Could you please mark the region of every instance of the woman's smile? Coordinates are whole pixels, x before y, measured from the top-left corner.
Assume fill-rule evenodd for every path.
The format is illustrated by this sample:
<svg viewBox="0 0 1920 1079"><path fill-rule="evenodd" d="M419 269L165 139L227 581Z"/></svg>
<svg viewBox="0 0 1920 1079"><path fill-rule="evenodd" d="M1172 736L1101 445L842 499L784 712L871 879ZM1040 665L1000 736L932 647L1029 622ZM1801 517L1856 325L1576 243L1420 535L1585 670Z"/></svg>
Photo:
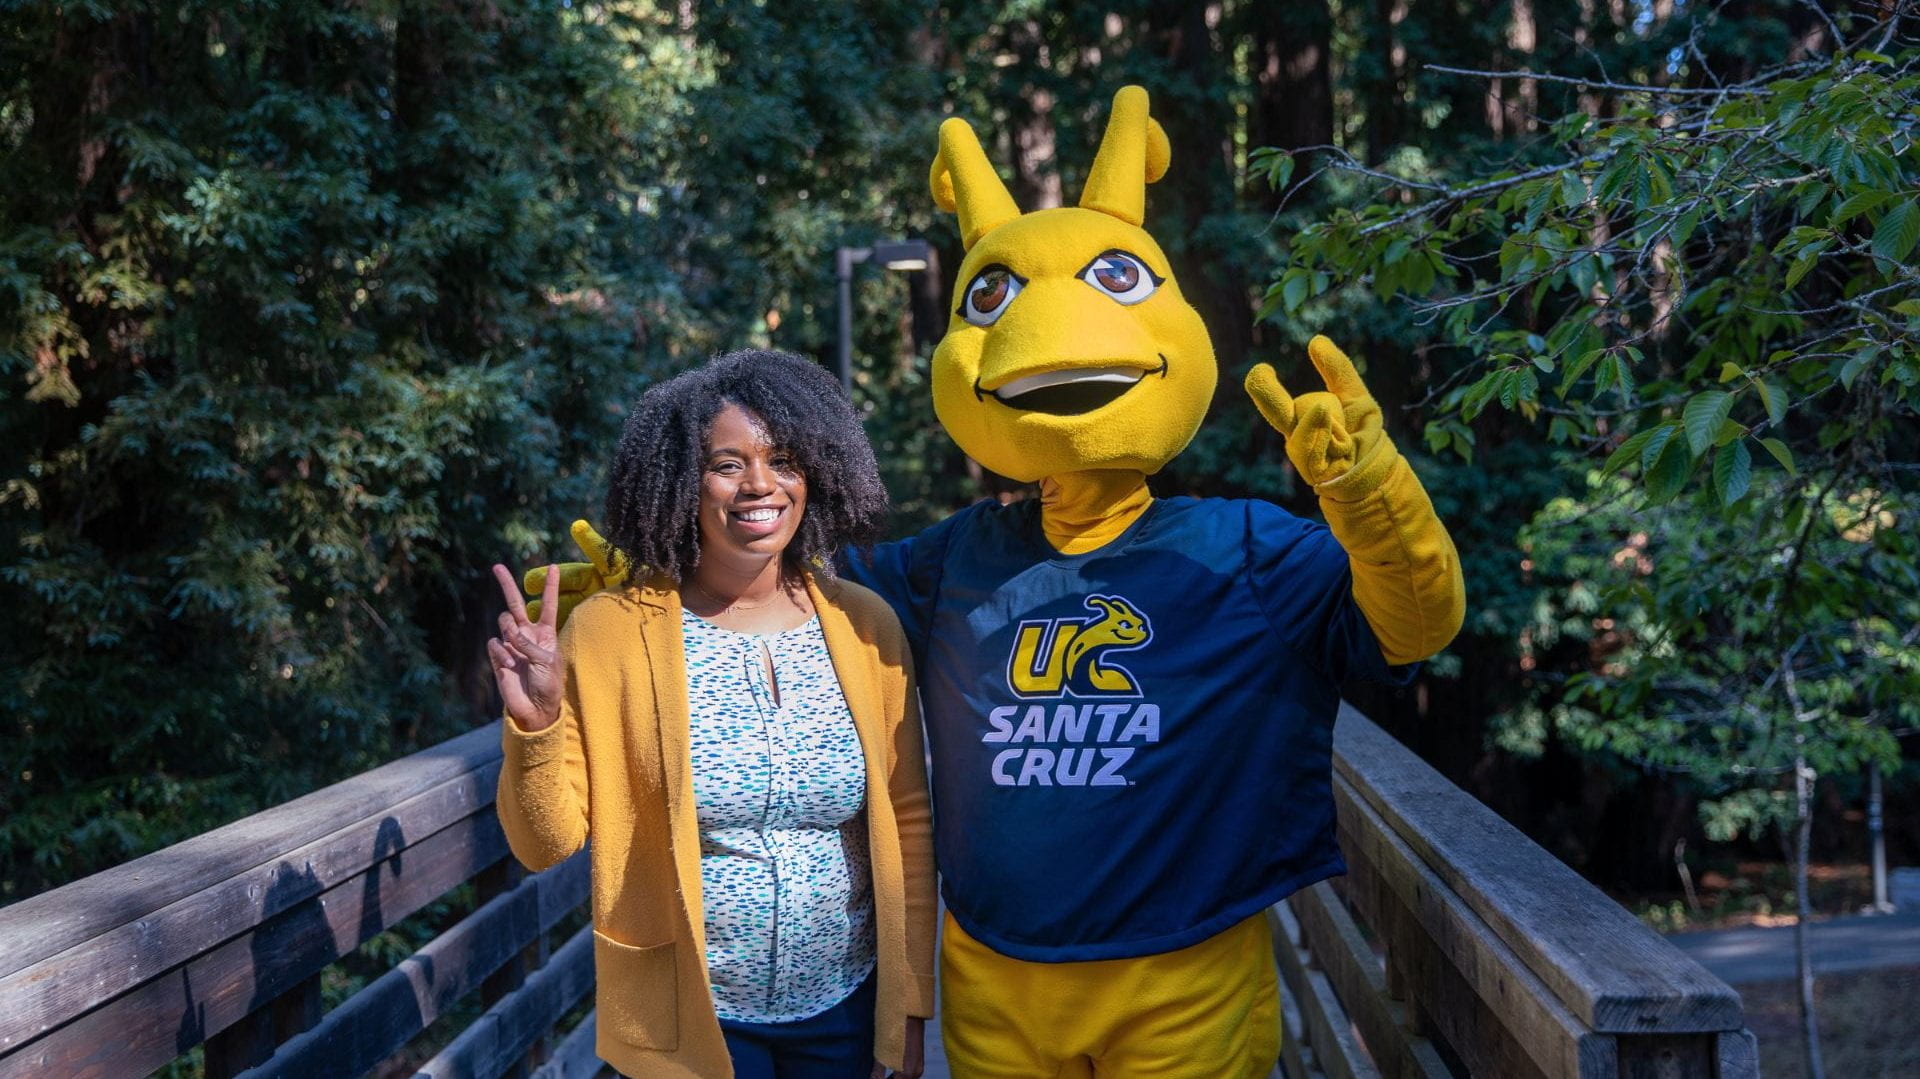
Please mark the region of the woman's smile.
<svg viewBox="0 0 1920 1079"><path fill-rule="evenodd" d="M755 538L774 534L780 530L781 522L789 506L760 506L745 508L734 508L729 511L729 518L736 530Z"/></svg>

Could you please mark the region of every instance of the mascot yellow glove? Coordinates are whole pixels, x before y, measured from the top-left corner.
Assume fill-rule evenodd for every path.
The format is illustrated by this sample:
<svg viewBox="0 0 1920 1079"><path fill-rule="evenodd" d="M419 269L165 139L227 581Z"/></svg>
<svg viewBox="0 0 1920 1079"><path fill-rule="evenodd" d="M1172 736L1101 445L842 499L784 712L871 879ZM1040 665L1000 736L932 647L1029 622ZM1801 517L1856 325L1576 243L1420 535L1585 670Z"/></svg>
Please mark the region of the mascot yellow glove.
<svg viewBox="0 0 1920 1079"><path fill-rule="evenodd" d="M1309 344L1309 357L1329 389L1293 397L1282 385L1271 365L1259 364L1246 376L1245 388L1262 414L1286 439L1286 451L1295 468L1316 493L1331 530L1347 552L1353 572L1353 593L1389 662L1399 664L1427 658L1446 646L1459 630L1465 614L1464 584L1455 547L1418 479L1385 433L1382 413L1347 356L1326 337L1317 335Z"/></svg>
<svg viewBox="0 0 1920 1079"><path fill-rule="evenodd" d="M582 563L564 563L557 568L560 576L559 609L556 625L563 625L576 606L595 593L623 586L628 576L628 567L624 558L585 520L575 520L570 530L576 545L589 561ZM522 587L530 597L540 597L545 589L547 568L543 566L525 572ZM528 619L538 622L542 600L535 598L527 605Z"/></svg>

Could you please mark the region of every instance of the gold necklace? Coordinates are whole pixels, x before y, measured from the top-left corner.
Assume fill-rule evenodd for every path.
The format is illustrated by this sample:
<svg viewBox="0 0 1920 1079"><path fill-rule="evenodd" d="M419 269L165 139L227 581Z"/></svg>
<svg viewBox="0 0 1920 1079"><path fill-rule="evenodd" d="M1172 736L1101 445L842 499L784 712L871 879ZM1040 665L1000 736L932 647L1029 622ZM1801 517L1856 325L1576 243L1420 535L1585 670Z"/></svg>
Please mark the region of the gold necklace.
<svg viewBox="0 0 1920 1079"><path fill-rule="evenodd" d="M758 604L746 605L735 602L730 604L717 595L690 577L687 583L700 592L711 601L722 605L719 613L723 614L738 611L758 610L769 606L786 595L786 590L784 584L773 598Z"/></svg>

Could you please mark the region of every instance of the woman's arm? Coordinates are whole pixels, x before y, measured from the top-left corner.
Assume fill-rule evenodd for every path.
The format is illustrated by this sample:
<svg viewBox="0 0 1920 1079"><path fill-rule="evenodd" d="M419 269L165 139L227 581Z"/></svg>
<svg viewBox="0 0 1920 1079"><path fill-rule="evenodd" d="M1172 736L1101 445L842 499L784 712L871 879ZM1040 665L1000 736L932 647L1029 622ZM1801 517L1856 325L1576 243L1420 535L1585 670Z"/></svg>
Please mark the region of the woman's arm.
<svg viewBox="0 0 1920 1079"><path fill-rule="evenodd" d="M501 636L488 642L489 654L505 706L502 728L504 759L499 777L496 808L512 853L531 870L539 872L569 857L584 845L587 834L587 781L573 666L573 632L558 633L558 574L549 572L539 621L529 621L515 582L504 566L493 569L509 606L500 619Z"/></svg>
<svg viewBox="0 0 1920 1079"><path fill-rule="evenodd" d="M522 730L510 715L502 722L504 759L498 781L497 811L512 854L531 871L540 872L566 859L584 846L587 838L587 777L577 705L570 688L557 723L532 734Z"/></svg>

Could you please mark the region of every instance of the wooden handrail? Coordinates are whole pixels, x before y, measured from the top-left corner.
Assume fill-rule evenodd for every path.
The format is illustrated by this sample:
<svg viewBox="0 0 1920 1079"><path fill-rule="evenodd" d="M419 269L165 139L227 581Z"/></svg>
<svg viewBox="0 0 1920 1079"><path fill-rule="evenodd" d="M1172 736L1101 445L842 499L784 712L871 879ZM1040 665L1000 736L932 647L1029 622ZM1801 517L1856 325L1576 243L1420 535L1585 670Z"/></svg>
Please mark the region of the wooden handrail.
<svg viewBox="0 0 1920 1079"><path fill-rule="evenodd" d="M518 886L492 899L337 1007L311 1029L281 1044L270 1059L244 1074L247 1079L312 1079L364 1074L401 1049L411 1037L446 1014L455 1003L478 986L482 977L506 964L525 942L548 930L587 899L589 875L587 857L583 851L548 872L524 879Z"/></svg>
<svg viewBox="0 0 1920 1079"><path fill-rule="evenodd" d="M488 1011L421 1068L422 1074L521 1075L544 1056L542 1079L572 1079L597 1073L591 1016L544 1055L540 1048L592 987L590 941L579 933L547 956L546 935L586 901L586 854L524 881L509 858L492 806L501 758L497 723L225 827L0 910L0 1077L145 1074L204 1042L210 1077L359 1074L388 1060L457 1002L479 992ZM1737 995L1359 714L1344 706L1335 733L1334 792L1349 876L1302 891L1272 912L1288 1027L1283 1064L1290 1077L1659 1076L1744 1079L1758 1071ZM321 970L406 916L470 880L481 886L479 908L327 1015L318 1014Z"/></svg>
<svg viewBox="0 0 1920 1079"><path fill-rule="evenodd" d="M1278 959L1309 1053L1294 1047L1287 1069L1300 1075L1587 1077L1655 1074L1683 1079L1737 1079L1758 1074L1753 1043L1738 994L1352 708L1343 705L1335 731L1335 796L1347 877L1305 890L1274 911Z"/></svg>
<svg viewBox="0 0 1920 1079"><path fill-rule="evenodd" d="M0 1077L145 1074L205 1042L208 1074L336 1075L378 1066L460 997L478 989L518 1026L510 1046L520 1055L547 1033L527 1026L556 1007L563 1013L591 986L591 965L574 946L555 956L568 962L564 978L517 969L550 928L586 901L587 873L584 853L536 879L518 881L492 805L502 756L498 722L163 850L0 910ZM323 969L407 916L470 880L482 885L482 907L330 1014L319 1015L318 976ZM469 1038L461 1062L497 1076L520 1060L490 1057Z"/></svg>
<svg viewBox="0 0 1920 1079"><path fill-rule="evenodd" d="M314 894L324 883L364 870L375 847L359 842L342 842L342 834L371 820L377 825L391 815L404 838L445 824L476 804L462 792L451 792L455 805L419 798L500 760L497 727L471 732L305 796L8 907L0 929L0 992L14 984L17 972L79 946L102 943L132 923L163 950L141 954L140 960L171 965L194 948L196 938L161 930L153 918L184 928L200 925L216 935L263 914L261 899L274 883L274 868L285 862L301 862L316 875L312 890L283 889L284 906ZM10 1048L13 1023L0 1024L0 1049Z"/></svg>

